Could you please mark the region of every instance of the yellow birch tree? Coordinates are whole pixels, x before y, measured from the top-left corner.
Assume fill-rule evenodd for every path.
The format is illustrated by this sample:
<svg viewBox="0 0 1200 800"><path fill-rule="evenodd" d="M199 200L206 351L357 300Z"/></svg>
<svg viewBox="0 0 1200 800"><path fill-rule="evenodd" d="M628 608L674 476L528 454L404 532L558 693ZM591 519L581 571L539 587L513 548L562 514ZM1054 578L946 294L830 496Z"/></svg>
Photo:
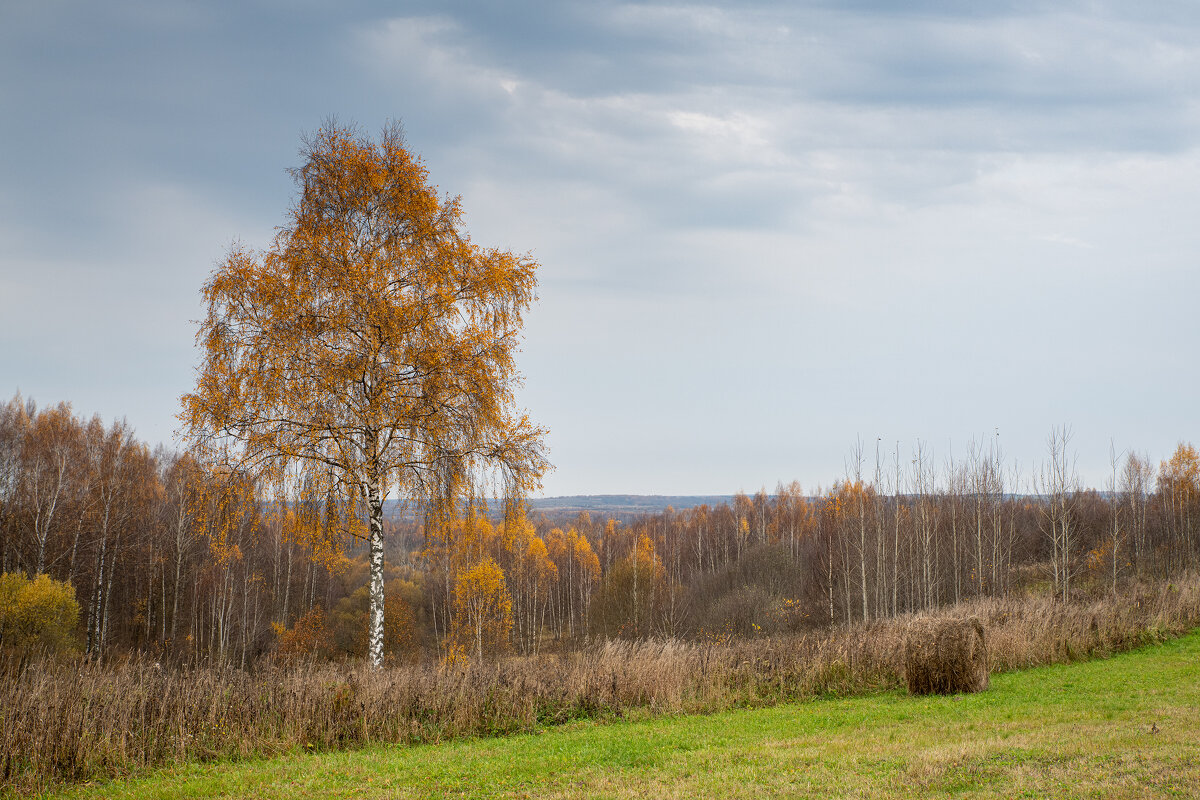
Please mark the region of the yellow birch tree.
<svg viewBox="0 0 1200 800"><path fill-rule="evenodd" d="M485 557L480 562L458 574L455 586L454 598L456 615L454 624L457 629L451 638L466 647L468 638L477 659L482 659L485 653L495 653L505 649L513 623L511 598L503 571L497 562L490 557Z"/></svg>
<svg viewBox="0 0 1200 800"><path fill-rule="evenodd" d="M540 429L514 407L513 391L519 380L514 363L524 313L535 296L537 262L528 256L474 245L463 229L460 199L438 196L421 161L407 150L399 124L385 126L378 143L351 127L329 122L303 143L303 165L291 172L299 193L288 220L265 253L235 245L202 288L208 310L196 336L203 353L196 390L182 397L184 430L198 448L275 481L297 460L321 465L333 483L367 510L371 568L368 652L371 663L382 664L384 623L383 505L390 492L419 503L452 507L475 475L499 474L506 491L517 496L536 488L547 466Z"/></svg>

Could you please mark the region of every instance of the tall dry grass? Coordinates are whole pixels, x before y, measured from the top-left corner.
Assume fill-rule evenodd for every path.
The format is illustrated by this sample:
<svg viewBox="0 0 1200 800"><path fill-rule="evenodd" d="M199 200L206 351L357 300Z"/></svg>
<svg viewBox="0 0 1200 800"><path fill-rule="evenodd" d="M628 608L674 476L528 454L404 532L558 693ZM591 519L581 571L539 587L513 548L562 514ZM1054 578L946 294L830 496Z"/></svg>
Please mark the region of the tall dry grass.
<svg viewBox="0 0 1200 800"><path fill-rule="evenodd" d="M348 748L372 742L413 743L529 730L578 718L711 711L826 695L847 695L903 686L903 634L909 620L903 617L830 631L720 644L696 644L667 641L601 643L580 652L457 666L403 666L374 671L357 664L264 665L252 672L213 668L165 669L137 658L117 664L6 663L0 689L0 786L7 793L35 792L59 783L119 776L178 761L241 758L294 750ZM993 672L1105 655L1176 635L1200 624L1200 577L1169 584L1132 586L1121 597L1062 603L1040 596L978 600L939 613L977 616L986 623Z"/></svg>

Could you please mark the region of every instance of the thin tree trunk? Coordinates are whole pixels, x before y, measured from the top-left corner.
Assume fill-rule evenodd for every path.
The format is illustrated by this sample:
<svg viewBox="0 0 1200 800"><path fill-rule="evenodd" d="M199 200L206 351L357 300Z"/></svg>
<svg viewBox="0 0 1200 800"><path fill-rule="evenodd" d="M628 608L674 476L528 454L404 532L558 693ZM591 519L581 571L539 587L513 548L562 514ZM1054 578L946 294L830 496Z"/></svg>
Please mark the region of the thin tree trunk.
<svg viewBox="0 0 1200 800"><path fill-rule="evenodd" d="M172 645L176 642L177 627L181 574L183 555L182 547L177 542L177 549L175 563L175 577L173 589L173 595L170 634Z"/></svg>
<svg viewBox="0 0 1200 800"><path fill-rule="evenodd" d="M290 540L287 542L286 553L287 562L286 567L286 575L283 590L283 595L282 616L281 621L285 628L289 625L289 609L290 593L292 578L293 558L292 545Z"/></svg>
<svg viewBox="0 0 1200 800"><path fill-rule="evenodd" d="M372 666L378 668L383 662L384 608L384 553L382 527L382 505L383 501L377 476L373 476L367 487L370 521L369 543L370 551L370 614L368 644L368 657Z"/></svg>
<svg viewBox="0 0 1200 800"><path fill-rule="evenodd" d="M859 560L862 608L862 618L865 622L870 619L868 604L867 565L865 511L863 494L865 490L860 480L858 486L859 545Z"/></svg>
<svg viewBox="0 0 1200 800"><path fill-rule="evenodd" d="M165 555L162 562L160 585L161 592L160 593L161 604L160 609L160 642L165 645L167 634L167 567Z"/></svg>

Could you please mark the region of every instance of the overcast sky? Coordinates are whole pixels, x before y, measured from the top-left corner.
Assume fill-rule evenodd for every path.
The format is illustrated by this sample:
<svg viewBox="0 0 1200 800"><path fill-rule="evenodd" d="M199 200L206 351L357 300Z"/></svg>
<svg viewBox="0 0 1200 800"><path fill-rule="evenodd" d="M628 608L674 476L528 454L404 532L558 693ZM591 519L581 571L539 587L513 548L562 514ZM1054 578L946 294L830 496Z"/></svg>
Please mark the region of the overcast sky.
<svg viewBox="0 0 1200 800"><path fill-rule="evenodd" d="M970 438L995 440L1030 474L1053 424L1070 423L1084 482L1103 484L1110 442L1165 459L1179 440L1199 441L1200 6L1192 2L887 2L726 4L238 2L0 0L0 391L129 421L147 442L170 442L180 395L192 388L200 286L233 239L264 248L291 201L300 137L332 114L372 131L397 118L443 192L461 194L475 241L530 252L540 261L540 300L527 319L521 402L551 433L546 493L729 493L798 479L809 490L841 477L856 439L906 451L919 439L941 459L964 454Z"/></svg>

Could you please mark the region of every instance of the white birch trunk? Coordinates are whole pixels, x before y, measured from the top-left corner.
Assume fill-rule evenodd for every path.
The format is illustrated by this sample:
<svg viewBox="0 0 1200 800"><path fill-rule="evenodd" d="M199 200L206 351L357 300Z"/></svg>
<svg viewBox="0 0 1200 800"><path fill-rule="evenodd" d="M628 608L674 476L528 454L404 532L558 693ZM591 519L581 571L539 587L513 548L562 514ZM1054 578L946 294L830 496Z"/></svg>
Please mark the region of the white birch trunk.
<svg viewBox="0 0 1200 800"><path fill-rule="evenodd" d="M383 500L377 479L371 481L367 488L370 519L369 544L370 552L370 591L369 600L370 610L368 648L368 657L372 666L378 668L383 662L384 617L384 555L382 525L382 506Z"/></svg>

